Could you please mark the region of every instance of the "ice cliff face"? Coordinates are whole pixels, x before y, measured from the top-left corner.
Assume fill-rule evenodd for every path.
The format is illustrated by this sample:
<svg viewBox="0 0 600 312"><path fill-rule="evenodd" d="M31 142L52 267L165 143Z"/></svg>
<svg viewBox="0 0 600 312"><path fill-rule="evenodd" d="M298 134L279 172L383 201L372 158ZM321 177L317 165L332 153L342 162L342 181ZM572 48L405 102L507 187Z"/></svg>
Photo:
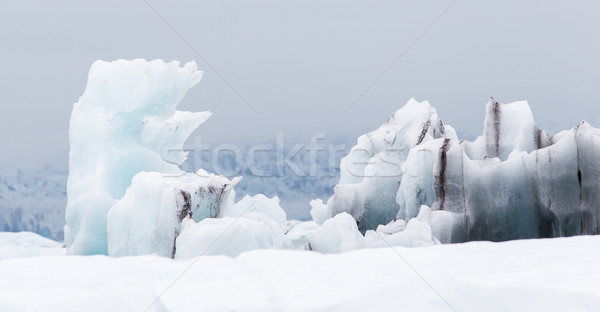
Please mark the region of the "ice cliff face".
<svg viewBox="0 0 600 312"><path fill-rule="evenodd" d="M350 154L342 162L342 177L327 205L317 201L312 202L312 214L317 222L321 222L342 212L350 213L358 223L360 231L374 230L380 225L401 221L406 222L423 214L423 209L431 207L427 220L436 239L444 243L483 240L501 241L514 239L568 236L584 234L598 234L600 230L600 131L584 122L572 129L550 137L535 126L531 112L526 102L502 104L492 100L487 104L483 135L472 142L466 141L459 142L453 130L438 119L435 109L426 102L419 103L411 99L406 106L396 112L388 122L376 130L360 138ZM349 175L351 167L357 175Z"/></svg>

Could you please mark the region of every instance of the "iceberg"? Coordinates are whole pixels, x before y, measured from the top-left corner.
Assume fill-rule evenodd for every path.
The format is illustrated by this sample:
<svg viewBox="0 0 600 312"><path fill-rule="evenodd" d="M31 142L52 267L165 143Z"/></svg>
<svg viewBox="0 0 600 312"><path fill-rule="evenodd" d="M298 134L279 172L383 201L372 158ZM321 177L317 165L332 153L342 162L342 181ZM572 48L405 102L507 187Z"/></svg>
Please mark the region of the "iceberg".
<svg viewBox="0 0 600 312"><path fill-rule="evenodd" d="M535 125L529 105L524 101L502 104L492 99L487 103L483 134L474 141L459 141L454 130L438 119L435 109L426 101L420 103L412 99L380 128L359 138L357 144L341 163L342 173L339 184L335 186L333 195L325 204L319 200L311 201L311 212L316 222L325 224L329 218L345 212L351 214L365 238L373 238L392 228L401 233L408 230L410 223L418 221L428 226L434 240L427 238L421 240L428 242L456 243L477 240L503 241L517 239L599 234L600 230L600 137L600 130L584 122L570 130L561 132L551 137ZM425 227L420 231L413 231L419 236L428 231ZM400 245L415 245L397 240Z"/></svg>
<svg viewBox="0 0 600 312"><path fill-rule="evenodd" d="M176 106L188 90L199 82L202 76L195 63L190 61L181 68L179 62L166 63L159 60L150 62L138 59L131 61L120 60L113 62L96 61L91 67L85 92L74 105L70 121L69 140L71 148L69 156L69 175L67 185L68 201L66 211L65 241L69 254L107 254L107 213L124 195L134 176L143 171L176 175L182 173L177 165L185 159L186 153L182 152L184 142L194 129L210 116L210 112L193 113L176 111Z"/></svg>
<svg viewBox="0 0 600 312"><path fill-rule="evenodd" d="M353 147L349 155L343 158L340 165L340 183L334 187L333 201L329 202L332 215L343 212L347 212L357 220L359 229L363 233L367 230L374 230L380 224L386 224L394 219L400 208L395 199L398 188L403 176L401 164L405 162L409 153L413 147L438 138L449 138L456 139L456 134L453 128L444 125L438 117L436 109L427 102L420 103L412 98L406 105L389 118L387 122L376 130L358 138L357 145Z"/></svg>
<svg viewBox="0 0 600 312"><path fill-rule="evenodd" d="M367 230L375 230L379 224L386 224L395 218L400 208L395 198L404 173L401 166L406 160L412 148L432 140L440 138L457 140L456 131L451 127L447 126L438 118L437 111L427 102L421 102L411 99L407 104L388 119L386 123L377 129L358 138L357 144L353 147L349 155L343 158L340 165L340 182L334 187L334 194L325 207L320 202L313 202L311 215L318 216L318 222L323 221L325 214L329 217L345 212L353 216L358 223L359 230L363 233Z"/></svg>
<svg viewBox="0 0 600 312"><path fill-rule="evenodd" d="M204 253L204 247L212 246L207 252L214 254L236 255L243 251L259 248L292 248L292 243L284 234L286 215L277 197L271 198L261 195L246 197L236 204L234 187L241 177L230 179L209 173L201 169L195 173L182 171L179 166L188 157L182 146L193 131L211 116L211 112L187 112L175 110L177 105L189 89L198 83L203 75L194 62L189 62L182 66L176 61L166 63L161 60L148 61L137 59L132 61L96 62L91 67L85 92L74 106L70 123L69 137L71 149L69 157L69 174L67 186L68 201L66 211L65 241L68 254L107 254L111 256L120 256L153 254L174 258L184 258ZM240 235L227 234L227 241L211 246L211 239L218 239L217 231L227 231L234 222L231 230Z"/></svg>

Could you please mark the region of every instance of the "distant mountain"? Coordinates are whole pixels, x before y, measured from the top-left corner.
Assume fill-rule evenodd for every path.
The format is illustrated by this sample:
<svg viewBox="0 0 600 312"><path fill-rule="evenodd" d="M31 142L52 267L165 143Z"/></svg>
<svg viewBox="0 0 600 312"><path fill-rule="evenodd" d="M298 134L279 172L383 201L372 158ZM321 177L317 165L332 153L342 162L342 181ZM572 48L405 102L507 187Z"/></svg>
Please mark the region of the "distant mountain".
<svg viewBox="0 0 600 312"><path fill-rule="evenodd" d="M56 240L62 240L63 236L64 214L66 203L66 190L67 170L54 168L50 165L45 166L23 167L16 168L12 167L5 167L0 169L0 231L16 232L21 231L31 231Z"/></svg>

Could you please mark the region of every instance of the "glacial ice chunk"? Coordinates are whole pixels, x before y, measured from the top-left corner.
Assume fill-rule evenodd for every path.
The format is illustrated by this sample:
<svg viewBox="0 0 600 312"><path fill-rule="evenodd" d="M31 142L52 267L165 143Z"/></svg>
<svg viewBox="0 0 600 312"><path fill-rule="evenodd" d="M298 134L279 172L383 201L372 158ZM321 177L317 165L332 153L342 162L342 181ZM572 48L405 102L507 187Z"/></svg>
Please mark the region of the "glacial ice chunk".
<svg viewBox="0 0 600 312"><path fill-rule="evenodd" d="M279 198L276 196L269 198L262 194L258 194L254 196L245 195L240 201L236 202L234 206L229 206L230 208L222 210L218 215L220 217L238 217L250 212L256 212L264 214L280 226L284 230L287 218L285 211L279 204Z"/></svg>
<svg viewBox="0 0 600 312"><path fill-rule="evenodd" d="M308 241L314 234L319 227L319 225L314 221L302 221L292 220L294 221L287 221L293 224L285 234L289 238L292 243L294 248L298 248L304 246Z"/></svg>
<svg viewBox="0 0 600 312"><path fill-rule="evenodd" d="M69 156L68 201L66 211L65 241L69 254L107 254L107 214L110 208L120 200L136 174L142 171L181 175L178 165L187 157L182 146L190 133L210 116L210 112L193 113L175 111L176 106L190 88L200 81L202 74L193 61L181 66L179 62L166 63L160 60L148 61L137 59L132 61L119 60L114 62L96 61L91 67L85 92L74 105L70 121L69 140L71 149Z"/></svg>
<svg viewBox="0 0 600 312"><path fill-rule="evenodd" d="M378 130L361 137L357 146L344 160L342 166L349 173L348 160L355 159L367 164L361 168L365 176L359 181L346 175L334 189L334 195L326 207L335 215L344 212L351 214L365 236L365 245L375 245L379 234L401 237L409 228L422 229L406 237L419 237L420 233L432 233L435 239L443 243L451 243L478 240L502 241L516 239L553 237L600 233L600 131L584 122L570 130L561 132L551 137L535 126L528 104L524 101L504 104L492 100L487 104L483 135L472 142L459 140L448 125L433 129L423 126L424 139L415 140L415 126L405 126L395 133ZM428 119L423 117L424 112L435 111L426 103L411 101L394 115L405 114L402 120L438 120L436 115ZM397 238L397 244L411 245L410 239ZM323 205L314 205L315 215L326 210ZM390 129L389 121L379 129ZM427 236L420 235L425 241L432 242ZM356 155L355 149L367 152ZM388 154L383 162L380 157ZM397 205L390 204L393 199Z"/></svg>
<svg viewBox="0 0 600 312"><path fill-rule="evenodd" d="M189 173L182 176L173 177L154 172L142 172L133 177L132 185L127 189L125 196L108 211L108 255L113 256L118 256L152 254L174 258L176 249L175 242L181 230L181 223L187 216L197 222L209 218L215 218L223 208L233 204L232 189L238 179L231 181L224 177L208 174L201 170L195 174Z"/></svg>
<svg viewBox="0 0 600 312"><path fill-rule="evenodd" d="M407 104L390 117L386 123L377 129L360 137L348 156L343 158L340 165L340 182L335 188L331 206L333 215L345 212L351 214L357 221L361 232L371 229L375 229L380 224L385 224L394 219L400 208L395 199L403 174L402 165L407 158L411 149L416 146L434 139L449 137L455 139L456 135L453 129L446 127L438 117L436 109L427 102L418 102L414 99L410 99Z"/></svg>
<svg viewBox="0 0 600 312"><path fill-rule="evenodd" d="M340 213L324 222L305 245L306 249L324 253L339 253L362 248L364 244L364 238L358 230L356 222L352 216L346 213Z"/></svg>
<svg viewBox="0 0 600 312"><path fill-rule="evenodd" d="M184 220L181 228L181 232L177 238L175 258L180 259L192 258L203 255L225 255L234 257L243 252L258 249L291 249L293 246L291 242L283 233L279 225L269 217L261 213L249 212L240 217L207 218L197 223L190 219Z"/></svg>
<svg viewBox="0 0 600 312"><path fill-rule="evenodd" d="M86 92L74 106L71 119L70 138L71 145L65 235L69 254L107 254L114 256L154 254L174 258L184 258L205 253L235 255L247 250L262 248L292 248L292 243L284 234L286 214L280 206L278 197L268 198L263 195L246 197L236 204L233 188L240 178L229 179L200 170L195 173L186 173L178 168L187 155L183 148L184 142L195 129L210 116L209 112L192 113L174 110L189 88L199 82L202 74L192 61L181 67L178 62L165 63L159 60L148 62L144 60L120 61L110 63L98 61L91 66Z"/></svg>
<svg viewBox="0 0 600 312"><path fill-rule="evenodd" d="M356 222L352 216L346 213L341 213L328 220L320 226L305 245L305 249L311 250L323 253L337 253L366 248L376 248L402 246L403 247L412 247L436 245L441 243L436 238L432 229L432 214L428 207L422 205L421 212L417 218L413 218L406 222L403 220L399 220L391 222L387 225L378 227L377 231L367 230L364 236L359 232ZM439 229L444 229L442 224Z"/></svg>
<svg viewBox="0 0 600 312"><path fill-rule="evenodd" d="M320 225L324 223L328 219L332 217L332 213L333 197L332 197L325 203L320 199L311 200L310 203L311 208L310 213L313 219L316 223Z"/></svg>

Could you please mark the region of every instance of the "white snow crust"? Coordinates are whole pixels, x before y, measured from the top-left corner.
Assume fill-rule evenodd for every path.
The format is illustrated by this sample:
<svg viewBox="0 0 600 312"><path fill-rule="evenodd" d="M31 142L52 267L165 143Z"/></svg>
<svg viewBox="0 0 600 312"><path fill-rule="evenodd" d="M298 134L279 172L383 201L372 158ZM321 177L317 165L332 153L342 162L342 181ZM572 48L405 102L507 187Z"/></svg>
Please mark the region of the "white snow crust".
<svg viewBox="0 0 600 312"><path fill-rule="evenodd" d="M197 259L179 260L153 256L124 257L90 256L51 256L5 259L0 248L0 311L143 311L148 308L153 311L395 311L399 309L413 311L548 311L596 311L600 303L600 270L596 269L600 259L600 236L580 236L568 238L522 240L499 243L475 242L416 248L377 248L325 255L315 252L284 250L257 250L243 253L234 258L222 256L204 256ZM46 248L56 250L64 252L64 248Z"/></svg>

